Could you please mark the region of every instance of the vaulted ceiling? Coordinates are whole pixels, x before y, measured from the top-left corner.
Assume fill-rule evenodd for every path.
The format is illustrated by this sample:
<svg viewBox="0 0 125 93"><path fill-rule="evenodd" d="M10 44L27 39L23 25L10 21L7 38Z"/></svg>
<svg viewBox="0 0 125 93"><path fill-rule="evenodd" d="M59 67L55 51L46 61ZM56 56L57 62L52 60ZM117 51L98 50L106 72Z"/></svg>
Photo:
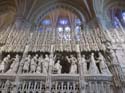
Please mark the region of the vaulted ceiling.
<svg viewBox="0 0 125 93"><path fill-rule="evenodd" d="M57 8L61 7L69 10L74 12L75 13L79 16L83 15L87 21L89 21L95 18L97 13L101 13L103 9L108 10L109 7L114 6L118 6L119 8L119 5L124 6L125 6L125 1L123 0L0 0L0 27L3 27L11 23L18 17L22 18L30 22L31 22L35 21L38 17L42 15L44 16L49 12Z"/></svg>

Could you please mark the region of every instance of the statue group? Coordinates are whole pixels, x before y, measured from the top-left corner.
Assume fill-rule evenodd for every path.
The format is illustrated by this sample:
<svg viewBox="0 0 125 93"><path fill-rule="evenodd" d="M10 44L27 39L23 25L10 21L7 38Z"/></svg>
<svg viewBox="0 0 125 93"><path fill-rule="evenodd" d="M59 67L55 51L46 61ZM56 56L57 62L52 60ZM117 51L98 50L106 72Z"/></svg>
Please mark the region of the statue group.
<svg viewBox="0 0 125 93"><path fill-rule="evenodd" d="M47 54L37 55L39 54L32 55L28 54L27 56L22 58L17 53L14 58L10 58L12 57L8 54L7 56L3 58L2 62L0 64L0 72L3 73L17 73L19 69L22 73L28 74L26 73L35 73L39 74L41 73L46 74L50 71L51 73L60 74L62 74L62 69L68 69L61 63L63 63L62 60L55 55L55 56ZM80 59L76 57L72 54L70 55L66 55L66 56L62 58L66 60L66 62L70 64L69 69L69 74L77 74L79 69L78 67L79 65L77 64L80 64L80 68L81 67L84 74L101 74L99 73L106 74L110 74L110 71L109 71L107 66L105 62L105 59L101 53L99 51L98 55L99 56L95 58L95 54L93 53L90 54L88 59L86 59L86 55L81 55L81 61L77 59ZM99 64L98 66L96 65ZM50 70L51 67L51 71ZM53 72L54 71L56 72Z"/></svg>

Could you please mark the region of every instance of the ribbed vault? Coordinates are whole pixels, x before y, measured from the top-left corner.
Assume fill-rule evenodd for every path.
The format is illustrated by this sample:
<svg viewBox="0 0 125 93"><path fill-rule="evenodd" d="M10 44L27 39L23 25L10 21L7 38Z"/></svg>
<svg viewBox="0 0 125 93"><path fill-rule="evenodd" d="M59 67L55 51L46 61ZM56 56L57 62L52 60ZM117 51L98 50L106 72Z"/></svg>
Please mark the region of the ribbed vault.
<svg viewBox="0 0 125 93"><path fill-rule="evenodd" d="M0 0L0 28L3 27L4 27L10 24L10 22L11 24L14 19L16 12L16 5L14 0L11 0L11 3L10 0Z"/></svg>
<svg viewBox="0 0 125 93"><path fill-rule="evenodd" d="M117 9L121 9L125 10L125 1L121 0L119 3L119 0L116 0L114 1L111 0L105 4L104 9L104 14L108 16L110 18L109 10L111 9L115 9L113 8Z"/></svg>
<svg viewBox="0 0 125 93"><path fill-rule="evenodd" d="M37 13L34 13L34 16L31 17L31 20L35 20L35 21L39 20L39 17L41 17L41 19L42 19L50 14L50 12L52 12L56 10L61 11L62 10L66 10L61 13L60 11L60 15L63 15L67 12L65 11L69 11L73 13L79 17L82 22L85 22L85 18L87 22L89 19L86 12L84 12L84 16L82 12L77 9L72 7L72 6L65 4L61 3L57 3L57 4L51 6L44 10L45 11L38 10ZM58 13L58 12L57 11L57 13ZM56 14L55 15L56 17Z"/></svg>
<svg viewBox="0 0 125 93"><path fill-rule="evenodd" d="M75 12L76 13L81 17L84 16L87 21L88 22L92 20L96 17L97 13L97 11L100 12L98 13L103 12L102 15L105 16L107 15L107 12L110 7L117 7L124 8L125 4L124 0L92 0L50 0L52 1L48 0L0 0L0 17L1 21L0 24L0 28L2 25L2 28L5 24L9 24L13 22L14 21L16 17L21 17L29 22L33 23L41 14L44 16L50 11L51 11L55 8L62 7L66 9L68 9Z"/></svg>

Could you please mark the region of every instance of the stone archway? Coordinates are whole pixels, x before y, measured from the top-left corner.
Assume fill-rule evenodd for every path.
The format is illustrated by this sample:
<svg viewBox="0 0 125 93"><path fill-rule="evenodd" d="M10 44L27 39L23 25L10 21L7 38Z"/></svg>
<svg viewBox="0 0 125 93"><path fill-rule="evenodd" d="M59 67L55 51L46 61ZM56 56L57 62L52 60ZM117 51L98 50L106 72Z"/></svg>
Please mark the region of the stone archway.
<svg viewBox="0 0 125 93"><path fill-rule="evenodd" d="M35 11L32 15L32 17L30 17L30 21L35 22L37 19L38 21L38 19L40 15L43 19L46 15L49 15L47 14L54 10L58 8L61 8L71 11L79 17L82 22L83 22L86 20L84 19L89 20L88 15L86 11L85 10L83 14L79 9L78 9L69 4L63 3L58 3L54 4L48 5L45 6L50 6L44 9L41 8L43 7L41 7ZM42 10L44 11L41 11Z"/></svg>
<svg viewBox="0 0 125 93"><path fill-rule="evenodd" d="M118 1L114 1L112 2L111 2L105 5L104 8L104 14L110 21L110 17L108 11L109 13L109 9L117 8L120 9L125 9L125 2L121 1L120 2Z"/></svg>

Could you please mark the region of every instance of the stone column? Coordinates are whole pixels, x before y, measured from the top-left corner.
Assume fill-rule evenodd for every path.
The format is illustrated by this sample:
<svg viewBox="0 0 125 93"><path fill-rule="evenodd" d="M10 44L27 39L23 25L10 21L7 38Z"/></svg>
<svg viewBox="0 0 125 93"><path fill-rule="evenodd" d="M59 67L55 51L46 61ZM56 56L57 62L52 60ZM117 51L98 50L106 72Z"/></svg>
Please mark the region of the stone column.
<svg viewBox="0 0 125 93"><path fill-rule="evenodd" d="M16 78L14 83L13 86L13 93L18 93L18 89L20 81L19 78L18 74L16 74Z"/></svg>
<svg viewBox="0 0 125 93"><path fill-rule="evenodd" d="M119 25L121 30L124 34L125 36L125 32L123 27L120 21L117 17L115 17L115 21L117 21Z"/></svg>
<svg viewBox="0 0 125 93"><path fill-rule="evenodd" d="M51 81L52 83L51 78L52 67L53 66L49 64L49 68L48 73L46 79L46 89L45 93L51 93ZM52 61L51 57L50 59L50 63Z"/></svg>
<svg viewBox="0 0 125 93"><path fill-rule="evenodd" d="M17 17L16 22L15 21L16 28L17 30L30 31L31 25L29 22L24 19L20 17ZM21 73L22 71L23 66L24 62L23 64L24 59L27 55L30 47L30 44L32 41L31 42L33 34L34 33L30 33L30 35L27 41L27 45L26 45L23 53L22 58L19 65L18 73Z"/></svg>
<svg viewBox="0 0 125 93"><path fill-rule="evenodd" d="M79 48L79 44L77 44L76 46L77 50L76 48L77 52L78 62L79 74L80 74L79 79L80 89L80 93L86 93L86 83L84 78L84 74L82 70L83 70L83 65L81 61L82 61L81 56L80 49Z"/></svg>
<svg viewBox="0 0 125 93"><path fill-rule="evenodd" d="M25 58L26 57L28 53L29 45L27 45L26 44L25 49L23 53L23 58Z"/></svg>
<svg viewBox="0 0 125 93"><path fill-rule="evenodd" d="M114 86L113 84L114 89L114 93L123 93L123 90L122 83L124 79L124 76L122 72L121 74L122 70L117 59L116 55L115 50L112 49L112 46L110 46L110 47L106 49L109 51L106 51L105 56L108 62L109 62L108 66L113 76L113 80ZM106 56L107 55L109 56Z"/></svg>
<svg viewBox="0 0 125 93"><path fill-rule="evenodd" d="M2 54L4 46L2 47L0 47L0 63L2 60Z"/></svg>
<svg viewBox="0 0 125 93"><path fill-rule="evenodd" d="M22 73L23 66L24 64L24 60L25 58L28 54L29 45L26 45L25 49L23 53L22 58L19 64L19 68L17 73Z"/></svg>
<svg viewBox="0 0 125 93"><path fill-rule="evenodd" d="M111 20L104 15L103 17L103 14L97 14L97 19L100 27L102 31L107 39L108 40L112 40L112 38L108 30L108 29L112 27L112 25ZM105 35L105 30L106 32L108 35L109 36Z"/></svg>
<svg viewBox="0 0 125 93"><path fill-rule="evenodd" d="M0 63L2 60L2 52L0 50Z"/></svg>
<svg viewBox="0 0 125 93"><path fill-rule="evenodd" d="M97 16L97 20L98 18L99 23L103 28L105 31L108 27L109 28L112 26L111 21L107 16L101 13L99 14L98 12Z"/></svg>
<svg viewBox="0 0 125 93"><path fill-rule="evenodd" d="M50 83L52 83L51 78L52 70L54 62L53 55L54 46L52 45L51 45L50 58L49 68L48 73L46 79L46 89L45 93L51 93L51 88L52 84Z"/></svg>

